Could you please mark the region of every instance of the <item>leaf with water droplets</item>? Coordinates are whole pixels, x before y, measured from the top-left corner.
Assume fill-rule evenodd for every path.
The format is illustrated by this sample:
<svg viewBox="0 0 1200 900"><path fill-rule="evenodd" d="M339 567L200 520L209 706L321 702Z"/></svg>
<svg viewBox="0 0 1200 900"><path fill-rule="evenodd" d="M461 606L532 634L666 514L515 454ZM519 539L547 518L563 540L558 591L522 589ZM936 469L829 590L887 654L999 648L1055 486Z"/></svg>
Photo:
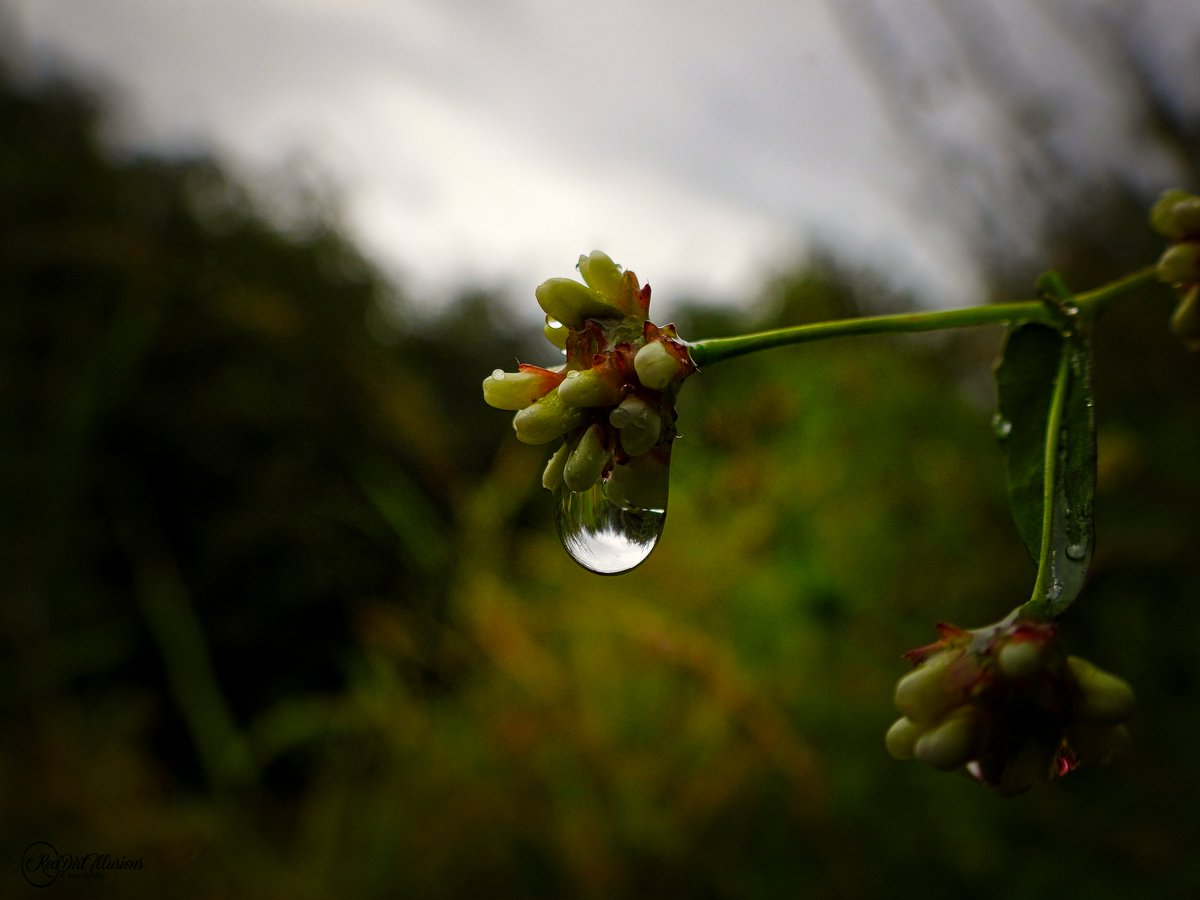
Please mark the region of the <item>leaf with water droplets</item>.
<svg viewBox="0 0 1200 900"><path fill-rule="evenodd" d="M1093 506L1095 487L1095 427L1091 386L1090 351L1085 334L1079 329L1066 337L1055 328L1029 322L1010 330L997 370L998 408L995 421L1006 423L1001 436L1010 502L1019 532L1032 557L1041 564L1048 424L1059 371L1066 353L1066 385L1057 448L1050 539L1044 564L1049 567L1045 597L1050 613L1057 616L1073 602L1083 586L1090 565L1093 542Z"/></svg>
<svg viewBox="0 0 1200 900"><path fill-rule="evenodd" d="M556 528L565 550L580 565L597 574L609 575L627 572L643 562L654 548L665 524L669 478L670 447L666 446L619 465L605 478L583 491L571 491L564 482L555 488Z"/></svg>

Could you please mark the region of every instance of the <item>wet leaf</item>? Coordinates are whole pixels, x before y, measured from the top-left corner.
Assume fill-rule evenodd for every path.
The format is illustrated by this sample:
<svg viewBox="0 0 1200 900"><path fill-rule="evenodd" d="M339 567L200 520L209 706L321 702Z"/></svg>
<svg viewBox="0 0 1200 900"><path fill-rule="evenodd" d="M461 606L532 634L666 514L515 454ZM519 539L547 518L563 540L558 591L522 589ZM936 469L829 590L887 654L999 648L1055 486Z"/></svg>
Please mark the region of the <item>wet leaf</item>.
<svg viewBox="0 0 1200 900"><path fill-rule="evenodd" d="M1091 386L1090 353L1086 337L1081 331L1065 337L1056 329L1031 322L1012 329L996 371L998 398L996 433L1003 449L1010 502L1020 534L1033 559L1049 569L1044 598L1050 615L1058 615L1070 605L1083 587L1092 556L1095 479L1095 428ZM1048 423L1058 375L1065 353L1067 383L1056 450L1055 481L1052 492L1053 512L1046 561L1041 561Z"/></svg>

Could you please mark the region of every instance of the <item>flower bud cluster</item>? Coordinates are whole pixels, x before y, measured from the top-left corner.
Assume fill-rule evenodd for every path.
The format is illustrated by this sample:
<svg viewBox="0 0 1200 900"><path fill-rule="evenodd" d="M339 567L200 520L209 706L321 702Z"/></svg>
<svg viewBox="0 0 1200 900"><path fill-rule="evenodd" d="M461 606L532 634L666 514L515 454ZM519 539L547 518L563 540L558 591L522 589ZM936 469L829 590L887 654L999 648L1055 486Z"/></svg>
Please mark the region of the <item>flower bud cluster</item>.
<svg viewBox="0 0 1200 900"><path fill-rule="evenodd" d="M1171 189L1163 193L1152 209L1150 219L1152 227L1171 242L1158 261L1157 272L1159 280L1175 287L1182 299L1172 318L1172 328L1190 349L1200 349L1200 197L1179 189Z"/></svg>
<svg viewBox="0 0 1200 900"><path fill-rule="evenodd" d="M596 250L577 262L583 283L567 278L549 278L534 293L546 316L545 336L564 353L564 365L551 369L521 363L516 373L497 370L483 382L484 401L497 408L517 411L512 424L520 441L539 445L563 438L563 443L546 467L542 484L552 491L563 485L575 493L588 490L602 480L608 482L609 494L624 496L631 505L653 506L653 498L639 495L645 485L659 480L642 477L652 457L665 466L675 431L675 401L681 382L697 368L672 325L659 327L647 320L651 287L640 285L634 272L621 270L606 254Z"/></svg>
<svg viewBox="0 0 1200 900"><path fill-rule="evenodd" d="M1053 624L1019 619L1014 615L998 624L971 631L944 624L938 626L939 641L905 654L916 667L897 682L894 701L902 715L886 733L886 749L897 759L914 758L944 771L963 769L979 781L1011 796L1069 772L1081 764L1105 764L1122 749L1130 737L1123 722L1134 709L1134 693L1125 681L1062 649Z"/></svg>

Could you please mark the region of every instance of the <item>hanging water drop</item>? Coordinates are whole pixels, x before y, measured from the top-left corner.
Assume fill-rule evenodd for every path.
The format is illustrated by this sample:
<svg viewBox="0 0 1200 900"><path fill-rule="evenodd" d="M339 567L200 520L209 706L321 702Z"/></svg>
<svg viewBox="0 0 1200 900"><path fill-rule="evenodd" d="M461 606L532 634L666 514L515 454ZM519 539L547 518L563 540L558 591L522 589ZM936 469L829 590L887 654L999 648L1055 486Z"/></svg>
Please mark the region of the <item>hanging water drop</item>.
<svg viewBox="0 0 1200 900"><path fill-rule="evenodd" d="M1013 427L1012 422L1004 417L997 411L992 418L992 428L995 435L998 440L1003 440L1009 437Z"/></svg>
<svg viewBox="0 0 1200 900"><path fill-rule="evenodd" d="M1072 543L1067 546L1065 550L1066 556L1073 561L1081 561L1085 559L1088 553L1088 548L1086 544L1082 543Z"/></svg>
<svg viewBox="0 0 1200 900"><path fill-rule="evenodd" d="M605 575L626 573L644 561L655 547L665 523L669 472L669 447L666 452L657 451L616 467L610 475L586 490L575 492L561 484L555 489L556 527L565 550L580 565L592 572Z"/></svg>

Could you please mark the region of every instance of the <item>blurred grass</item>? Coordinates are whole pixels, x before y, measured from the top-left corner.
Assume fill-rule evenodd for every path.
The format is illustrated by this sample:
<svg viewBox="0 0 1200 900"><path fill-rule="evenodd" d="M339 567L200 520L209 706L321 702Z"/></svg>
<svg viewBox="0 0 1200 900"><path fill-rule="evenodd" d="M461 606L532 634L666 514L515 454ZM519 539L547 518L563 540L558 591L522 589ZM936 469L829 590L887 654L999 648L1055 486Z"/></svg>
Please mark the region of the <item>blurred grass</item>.
<svg viewBox="0 0 1200 900"><path fill-rule="evenodd" d="M881 747L904 649L930 641L936 620L980 626L1025 600L1034 573L1008 516L985 388L999 334L841 342L726 362L690 381L683 395L668 525L659 549L637 572L605 580L582 572L558 547L538 475L545 453L512 441L507 416L481 405L477 382L500 360L538 355L484 312L490 300L474 296L417 334L386 324L393 293L328 225L288 238L264 223L209 161L110 160L96 145L90 109L73 90L3 85L0 235L3 551L0 773L2 892L23 889L16 862L27 843L145 858L145 868L86 883L91 893L131 896L847 897L1184 896L1200 881L1195 660L1200 369L1164 332L1170 298L1153 292L1106 318L1097 336L1101 467L1096 574L1063 628L1070 647L1133 680L1142 698L1131 754L1107 771L1083 771L1045 790L1004 802L965 780L890 761ZM844 275L816 270L768 284L758 327L852 312L866 301ZM701 337L732 326L730 316L680 309L681 333ZM1073 264L1092 283L1108 275L1097 259Z"/></svg>

